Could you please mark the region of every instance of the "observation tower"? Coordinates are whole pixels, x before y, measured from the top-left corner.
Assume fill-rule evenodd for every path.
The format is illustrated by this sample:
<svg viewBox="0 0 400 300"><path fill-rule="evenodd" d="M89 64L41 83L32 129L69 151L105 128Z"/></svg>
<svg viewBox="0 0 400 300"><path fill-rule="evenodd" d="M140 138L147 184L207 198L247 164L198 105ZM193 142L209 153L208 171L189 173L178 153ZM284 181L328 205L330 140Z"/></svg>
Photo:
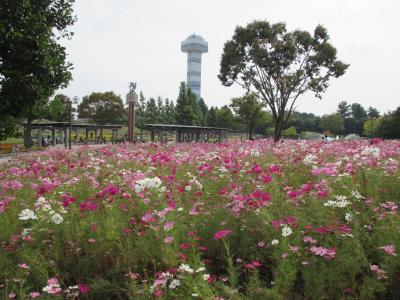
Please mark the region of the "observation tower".
<svg viewBox="0 0 400 300"><path fill-rule="evenodd" d="M202 53L208 53L208 43L200 35L192 34L184 40L181 44L181 51L187 53L187 85L196 95L199 100L201 96L201 71Z"/></svg>

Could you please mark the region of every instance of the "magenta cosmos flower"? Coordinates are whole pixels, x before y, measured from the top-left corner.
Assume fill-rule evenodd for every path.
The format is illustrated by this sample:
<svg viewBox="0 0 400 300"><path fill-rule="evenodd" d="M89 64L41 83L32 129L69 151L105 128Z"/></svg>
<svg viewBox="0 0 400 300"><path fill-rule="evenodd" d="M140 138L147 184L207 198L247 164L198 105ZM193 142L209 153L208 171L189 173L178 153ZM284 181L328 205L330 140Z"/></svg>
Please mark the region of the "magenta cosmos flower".
<svg viewBox="0 0 400 300"><path fill-rule="evenodd" d="M217 240L221 239L226 236L232 233L232 230L228 230L224 229L226 230L221 230L215 233L214 235L214 239Z"/></svg>

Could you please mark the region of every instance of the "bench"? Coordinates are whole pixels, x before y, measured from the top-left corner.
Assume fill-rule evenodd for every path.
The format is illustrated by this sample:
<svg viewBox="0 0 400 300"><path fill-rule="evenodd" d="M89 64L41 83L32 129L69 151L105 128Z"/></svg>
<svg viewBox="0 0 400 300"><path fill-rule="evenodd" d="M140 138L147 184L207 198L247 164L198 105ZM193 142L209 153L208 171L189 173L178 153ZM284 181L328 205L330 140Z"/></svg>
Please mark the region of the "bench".
<svg viewBox="0 0 400 300"><path fill-rule="evenodd" d="M13 151L14 144L0 144L0 152L7 153L12 153ZM19 145L19 151L17 152L23 152L25 151L25 147L23 145Z"/></svg>
<svg viewBox="0 0 400 300"><path fill-rule="evenodd" d="M15 145L11 144L0 144L0 151L5 152L12 152L13 146Z"/></svg>

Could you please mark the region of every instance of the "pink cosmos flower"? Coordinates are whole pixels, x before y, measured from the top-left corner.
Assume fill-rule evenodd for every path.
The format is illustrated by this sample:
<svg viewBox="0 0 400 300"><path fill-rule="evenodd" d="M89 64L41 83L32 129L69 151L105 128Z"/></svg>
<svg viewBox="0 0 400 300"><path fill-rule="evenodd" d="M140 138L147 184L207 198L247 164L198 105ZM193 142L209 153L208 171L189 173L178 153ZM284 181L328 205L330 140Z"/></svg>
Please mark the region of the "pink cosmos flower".
<svg viewBox="0 0 400 300"><path fill-rule="evenodd" d="M139 278L139 274L138 273L130 272L127 274L132 280L137 280Z"/></svg>
<svg viewBox="0 0 400 300"><path fill-rule="evenodd" d="M298 197L299 195L300 197L300 193L296 191L289 191L288 193L287 191L287 196L288 194L289 198L293 199Z"/></svg>
<svg viewBox="0 0 400 300"><path fill-rule="evenodd" d="M42 289L44 290L42 291L49 293L47 294L55 295L61 292L62 290L60 287L59 283L57 278L51 278L47 281L48 285Z"/></svg>
<svg viewBox="0 0 400 300"><path fill-rule="evenodd" d="M280 220L275 220L271 221L273 227L277 230L279 230L282 223L282 221Z"/></svg>
<svg viewBox="0 0 400 300"><path fill-rule="evenodd" d="M129 199L131 196L129 193L125 192L123 192L122 197L125 199Z"/></svg>
<svg viewBox="0 0 400 300"><path fill-rule="evenodd" d="M370 267L371 271L372 271L377 274L379 280L381 279L385 279L387 278L386 273L385 271L380 269L379 266L375 265L370 265Z"/></svg>
<svg viewBox="0 0 400 300"><path fill-rule="evenodd" d="M30 293L30 297L33 299L39 297L40 295L40 293L35 291Z"/></svg>
<svg viewBox="0 0 400 300"><path fill-rule="evenodd" d="M55 285L59 284L58 279L56 278L51 278L47 281L48 285Z"/></svg>
<svg viewBox="0 0 400 300"><path fill-rule="evenodd" d="M396 256L395 251L395 247L392 245L386 245L382 247L379 247L379 249L383 249L387 254L392 256Z"/></svg>
<svg viewBox="0 0 400 300"><path fill-rule="evenodd" d="M163 293L163 291L159 289L155 291L154 291L153 295L157 298L158 298L162 297Z"/></svg>
<svg viewBox="0 0 400 300"><path fill-rule="evenodd" d="M261 174L262 172L262 168L258 165L254 165L252 169L252 171L256 174Z"/></svg>
<svg viewBox="0 0 400 300"><path fill-rule="evenodd" d="M244 268L249 269L254 269L258 267L263 266L261 265L263 264L258 261L255 260L250 263L244 265Z"/></svg>
<svg viewBox="0 0 400 300"><path fill-rule="evenodd" d="M22 269L29 269L30 268L27 264L23 263L22 264L18 264L18 266Z"/></svg>
<svg viewBox="0 0 400 300"><path fill-rule="evenodd" d="M151 213L145 213L145 215L143 215L141 219L144 223L148 223L156 221L155 220L155 219Z"/></svg>
<svg viewBox="0 0 400 300"><path fill-rule="evenodd" d="M89 285L85 284L80 284L79 286L79 290L82 295L86 295L90 292L90 288Z"/></svg>
<svg viewBox="0 0 400 300"><path fill-rule="evenodd" d="M214 239L217 240L221 239L226 236L232 233L232 230L222 230L218 231L218 232L214 234Z"/></svg>
<svg viewBox="0 0 400 300"><path fill-rule="evenodd" d="M97 209L97 204L93 202L81 202L80 205L80 210L81 212L88 211L96 211Z"/></svg>
<svg viewBox="0 0 400 300"><path fill-rule="evenodd" d="M262 175L262 179L264 183L268 183L271 182L272 178L271 176L267 175Z"/></svg>
<svg viewBox="0 0 400 300"><path fill-rule="evenodd" d="M173 243L171 242L175 239L171 236L166 237L164 239L164 243L168 244Z"/></svg>
<svg viewBox="0 0 400 300"><path fill-rule="evenodd" d="M303 239L303 240L305 243L316 244L317 242L318 241L309 236L305 236Z"/></svg>
<svg viewBox="0 0 400 300"><path fill-rule="evenodd" d="M330 248L318 247L314 246L310 248L310 251L314 254L318 256L320 256L328 260L332 259L335 257L336 253L336 249L334 248Z"/></svg>

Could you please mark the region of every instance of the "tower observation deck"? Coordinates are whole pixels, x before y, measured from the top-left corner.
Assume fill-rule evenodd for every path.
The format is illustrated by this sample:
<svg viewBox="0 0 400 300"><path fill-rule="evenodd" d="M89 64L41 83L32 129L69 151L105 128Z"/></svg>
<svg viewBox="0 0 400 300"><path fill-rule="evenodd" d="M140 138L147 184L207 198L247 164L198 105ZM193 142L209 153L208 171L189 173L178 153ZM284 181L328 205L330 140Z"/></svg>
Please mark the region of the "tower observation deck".
<svg viewBox="0 0 400 300"><path fill-rule="evenodd" d="M202 53L208 53L208 43L200 35L192 34L184 40L181 44L181 51L187 53L187 85L196 95L198 99L200 99L201 93L201 71Z"/></svg>

